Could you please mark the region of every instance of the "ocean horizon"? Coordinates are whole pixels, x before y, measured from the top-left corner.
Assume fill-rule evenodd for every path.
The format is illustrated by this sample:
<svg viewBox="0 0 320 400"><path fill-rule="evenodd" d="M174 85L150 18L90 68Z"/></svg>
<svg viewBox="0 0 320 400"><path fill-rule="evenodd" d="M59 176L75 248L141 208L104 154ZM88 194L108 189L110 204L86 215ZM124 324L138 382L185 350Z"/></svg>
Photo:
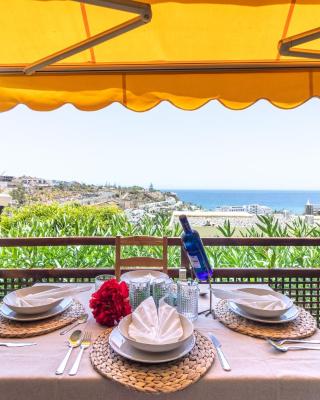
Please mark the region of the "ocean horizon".
<svg viewBox="0 0 320 400"><path fill-rule="evenodd" d="M320 204L320 191L312 190L228 190L182 189L160 189L163 191L170 191L176 193L180 200L200 206L207 210L212 210L220 206L240 206L250 204L258 204L270 207L276 211L287 210L296 214L303 214L305 206L308 200L312 203L316 204Z"/></svg>

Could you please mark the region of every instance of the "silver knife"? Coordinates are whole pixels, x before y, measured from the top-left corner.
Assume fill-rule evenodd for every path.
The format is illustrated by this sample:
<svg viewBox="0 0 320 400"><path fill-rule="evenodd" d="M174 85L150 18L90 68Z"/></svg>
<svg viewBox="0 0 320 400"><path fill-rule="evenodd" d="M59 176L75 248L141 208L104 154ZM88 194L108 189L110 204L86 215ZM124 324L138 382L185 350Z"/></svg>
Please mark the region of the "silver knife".
<svg viewBox="0 0 320 400"><path fill-rule="evenodd" d="M0 346L13 347L19 347L32 346L37 344L38 343L28 342L17 343L5 342L0 342Z"/></svg>
<svg viewBox="0 0 320 400"><path fill-rule="evenodd" d="M209 335L209 336L212 342L216 349L220 363L222 367L225 371L231 371L231 368L227 360L226 359L224 354L221 348L221 344L217 338L214 335L210 334Z"/></svg>

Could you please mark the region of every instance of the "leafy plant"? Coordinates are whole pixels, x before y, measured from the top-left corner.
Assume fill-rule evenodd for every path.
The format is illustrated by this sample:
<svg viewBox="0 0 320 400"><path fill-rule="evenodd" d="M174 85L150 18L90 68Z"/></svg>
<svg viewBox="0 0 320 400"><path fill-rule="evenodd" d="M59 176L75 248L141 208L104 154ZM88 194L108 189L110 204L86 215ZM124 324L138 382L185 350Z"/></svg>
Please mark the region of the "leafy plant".
<svg viewBox="0 0 320 400"><path fill-rule="evenodd" d="M233 236L235 232L235 228L232 228L229 220L225 220L227 221L224 221L224 225L222 226L218 226L217 229L221 232L223 236L227 237L231 237Z"/></svg>
<svg viewBox="0 0 320 400"><path fill-rule="evenodd" d="M153 217L146 217L137 225L130 222L127 218L118 208L107 206L103 207L81 206L76 204L68 205L51 204L51 205L38 204L15 209L6 209L5 213L1 215L0 224L0 237L48 237L71 236L114 236L118 235L129 236L135 235L172 236L180 235L180 227L176 224L170 229L169 225L170 219L168 215L160 214ZM113 246L65 246L60 247L0 248L0 267L5 268L14 268L18 267L35 268L53 267L62 268L76 267L80 268L91 267L113 267L115 256ZM127 256L146 255L157 257L161 255L161 249L157 247L148 249L136 247L127 247ZM169 266L179 265L179 248L168 248Z"/></svg>
<svg viewBox="0 0 320 400"><path fill-rule="evenodd" d="M257 247L207 247L207 252L212 264L217 267L275 268L298 267L306 267L311 268L320 266L320 249L316 247L271 247L267 246ZM271 216L258 216L258 221L255 226L249 227L240 232L242 237L320 237L320 225L316 225L312 226L308 224L300 217L289 224L281 225L275 217ZM229 222L225 221L223 226L218 227L218 231L225 237L230 237L234 236L235 230L231 227Z"/></svg>

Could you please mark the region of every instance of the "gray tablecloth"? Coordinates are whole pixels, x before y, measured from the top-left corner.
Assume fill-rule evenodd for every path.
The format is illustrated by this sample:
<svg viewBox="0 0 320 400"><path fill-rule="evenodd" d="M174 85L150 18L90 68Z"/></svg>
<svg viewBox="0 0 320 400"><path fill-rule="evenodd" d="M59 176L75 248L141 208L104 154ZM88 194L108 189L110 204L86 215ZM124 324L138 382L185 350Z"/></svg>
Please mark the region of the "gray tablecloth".
<svg viewBox="0 0 320 400"><path fill-rule="evenodd" d="M231 400L320 400L320 351L308 351L281 353L275 351L263 340L251 338L231 331L215 320L201 316L195 324L196 328L205 333L211 331L220 339L226 356L232 368L232 372L224 372L217 359L208 372L201 380L182 391L169 395L147 395L129 390L119 384L104 378L94 371L89 360L88 351L85 352L78 374L72 378L66 373L62 376L56 376L55 371L67 351L65 336L60 336L58 331L50 334L31 339L37 342L37 346L22 348L9 348L1 347L0 378L0 400L89 400L148 399L155 398L159 400L167 399L188 400L222 399ZM92 330L94 338L105 329L96 324L90 312L90 319L86 328ZM89 292L75 296L88 308ZM72 355L68 365L67 372L77 354L77 349ZM201 307L206 307L207 300L201 299ZM316 333L313 338L320 339L320 334Z"/></svg>

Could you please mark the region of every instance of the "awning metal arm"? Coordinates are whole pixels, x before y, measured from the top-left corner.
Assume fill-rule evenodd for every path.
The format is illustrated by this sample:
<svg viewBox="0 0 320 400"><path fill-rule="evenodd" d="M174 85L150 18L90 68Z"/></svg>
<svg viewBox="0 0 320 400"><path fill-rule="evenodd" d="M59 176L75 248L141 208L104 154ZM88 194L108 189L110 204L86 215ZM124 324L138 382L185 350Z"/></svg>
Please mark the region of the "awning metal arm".
<svg viewBox="0 0 320 400"><path fill-rule="evenodd" d="M144 17L149 21L151 18L151 8L149 4L144 3L132 0L74 0L76 1L88 4L93 5L110 8L122 11L131 12L136 14L140 14L143 18Z"/></svg>
<svg viewBox="0 0 320 400"><path fill-rule="evenodd" d="M295 47L312 41L320 38L320 27L289 37L279 41L279 51L281 55L289 56L300 57L315 59L320 59L320 51L318 50L306 49Z"/></svg>
<svg viewBox="0 0 320 400"><path fill-rule="evenodd" d="M103 0L74 0L76 1L94 5L106 7L138 14L138 16L127 21L73 45L34 62L25 67L23 70L24 74L30 75L42 69L47 66L62 60L111 39L147 23L151 20L152 14L150 5L130 0L111 0L107 1Z"/></svg>

